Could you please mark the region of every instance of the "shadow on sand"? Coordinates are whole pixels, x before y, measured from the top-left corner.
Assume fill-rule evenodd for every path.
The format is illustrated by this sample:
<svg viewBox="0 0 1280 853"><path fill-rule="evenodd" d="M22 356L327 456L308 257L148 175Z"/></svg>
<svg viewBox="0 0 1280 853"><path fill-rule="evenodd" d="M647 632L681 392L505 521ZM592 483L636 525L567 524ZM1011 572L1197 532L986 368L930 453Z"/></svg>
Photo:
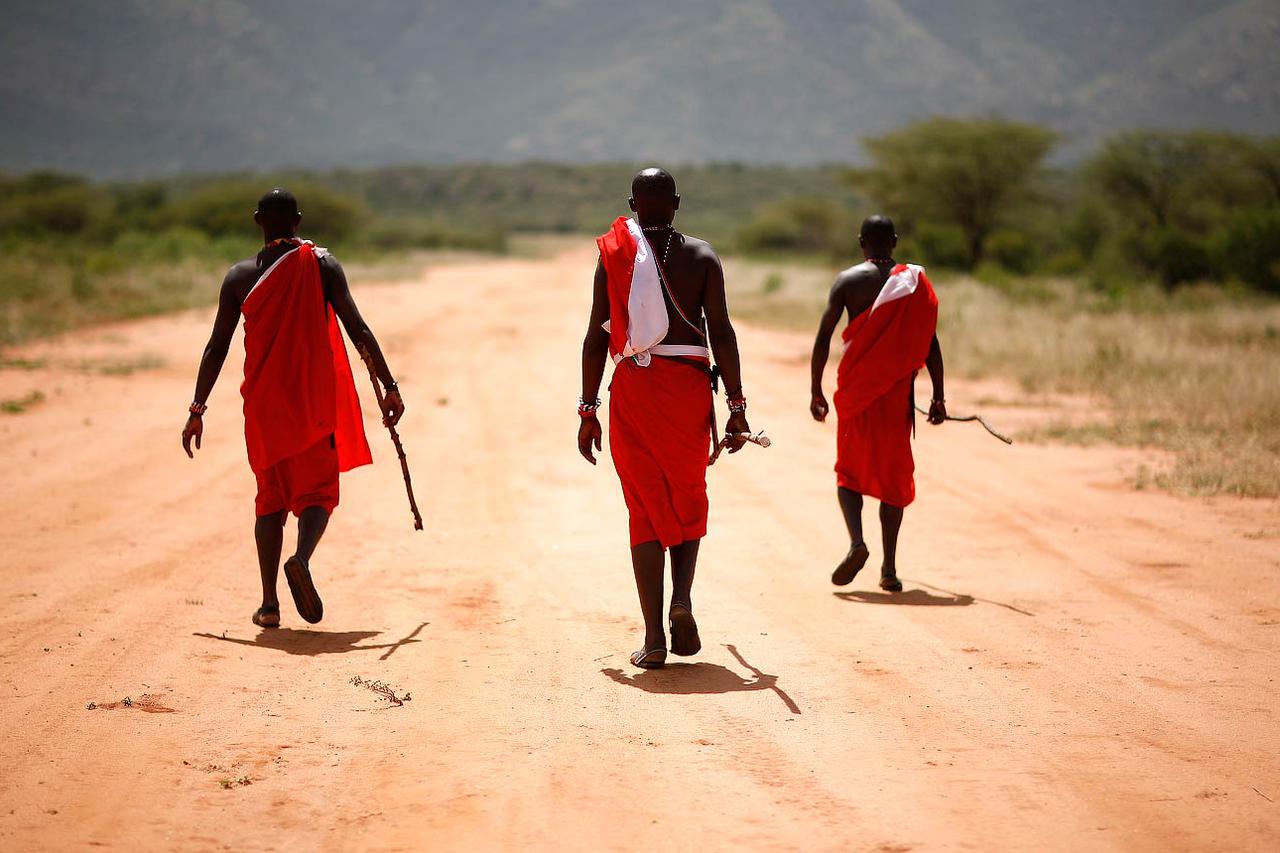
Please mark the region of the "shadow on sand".
<svg viewBox="0 0 1280 853"><path fill-rule="evenodd" d="M369 631L328 632L289 628L261 629L254 639L236 638L201 632L193 633L198 637L249 646L278 650L289 654L311 656L327 654L339 654L369 650L386 649L380 660L386 660L400 647L413 643L422 642L415 636L429 623L423 622L404 638L391 643L360 645L365 641L378 636L381 632Z"/></svg>
<svg viewBox="0 0 1280 853"><path fill-rule="evenodd" d="M1034 613L1006 603L959 593L918 581L909 581L919 587L899 593L891 593L875 591L856 591L834 592L834 596L843 600L864 603L918 606L968 606L978 602L994 605L1027 616L1034 617ZM943 594L935 595L927 590Z"/></svg>
<svg viewBox="0 0 1280 853"><path fill-rule="evenodd" d="M935 595L923 589L912 589L897 593L857 590L858 591L833 592L834 596L843 600L863 603L920 606L968 606L976 603L973 596L961 594Z"/></svg>
<svg viewBox="0 0 1280 853"><path fill-rule="evenodd" d="M638 688L653 693L684 695L703 694L723 694L737 692L768 690L775 692L793 714L802 714L801 710L788 694L777 686L778 676L767 674L746 662L733 644L725 646L741 665L751 671L752 678L745 678L725 666L705 662L689 663L669 663L661 669L639 670L632 675L615 668L605 668L600 671L617 683Z"/></svg>

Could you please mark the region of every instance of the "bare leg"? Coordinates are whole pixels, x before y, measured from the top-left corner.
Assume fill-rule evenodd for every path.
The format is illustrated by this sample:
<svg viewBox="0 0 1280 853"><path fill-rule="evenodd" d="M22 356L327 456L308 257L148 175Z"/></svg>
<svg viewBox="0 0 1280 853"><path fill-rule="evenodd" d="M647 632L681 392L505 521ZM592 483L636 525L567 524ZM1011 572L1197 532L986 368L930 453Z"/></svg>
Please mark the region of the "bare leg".
<svg viewBox="0 0 1280 853"><path fill-rule="evenodd" d="M859 493L843 487L838 487L837 493L839 502L849 534L851 544L848 553L832 574L832 583L841 586L851 583L868 559L869 553L863 538L861 513L863 506L863 496Z"/></svg>
<svg viewBox="0 0 1280 853"><path fill-rule="evenodd" d="M691 607L691 589L694 578L699 547L700 539L686 541L670 549L671 556L673 589L672 602L680 602Z"/></svg>
<svg viewBox="0 0 1280 853"><path fill-rule="evenodd" d="M330 514L326 508L318 506L304 508L298 517L298 538L296 555L308 564L319 541L326 529Z"/></svg>
<svg viewBox="0 0 1280 853"><path fill-rule="evenodd" d="M301 511L298 518L298 538L296 554L284 563L284 570L298 612L306 621L313 624L321 621L323 614L323 603L315 587L310 570L309 562L329 520L329 511L322 506L310 506Z"/></svg>
<svg viewBox="0 0 1280 853"><path fill-rule="evenodd" d="M262 588L262 607L278 609L277 582L283 540L283 528L286 517L285 510L268 515L257 517L255 524L255 533ZM260 614L263 623L279 624L279 613L270 614Z"/></svg>
<svg viewBox="0 0 1280 853"><path fill-rule="evenodd" d="M632 547L632 562L645 628L644 650L666 647L666 641L663 619L665 552L658 541L648 541Z"/></svg>
<svg viewBox="0 0 1280 853"><path fill-rule="evenodd" d="M881 573L881 588L891 591L901 591L902 586L896 575L896 544L904 512L903 508L890 505L882 501L879 511L881 525L884 554Z"/></svg>
<svg viewBox="0 0 1280 853"><path fill-rule="evenodd" d="M669 613L671 636L671 652L677 655L690 656L698 653L702 646L691 608L691 589L694 578L700 539L685 541L671 548L673 591Z"/></svg>
<svg viewBox="0 0 1280 853"><path fill-rule="evenodd" d="M863 496L859 493L844 487L838 487L837 492L839 502L850 537L851 546L855 546L864 542L861 513L863 508Z"/></svg>

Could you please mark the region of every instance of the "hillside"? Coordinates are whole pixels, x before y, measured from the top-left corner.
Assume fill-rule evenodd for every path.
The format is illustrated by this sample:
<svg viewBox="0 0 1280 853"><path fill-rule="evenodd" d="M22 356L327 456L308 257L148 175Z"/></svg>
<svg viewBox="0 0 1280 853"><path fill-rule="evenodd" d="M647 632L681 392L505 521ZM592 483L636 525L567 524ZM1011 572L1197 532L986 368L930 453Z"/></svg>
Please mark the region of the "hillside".
<svg viewBox="0 0 1280 853"><path fill-rule="evenodd" d="M1085 0L1067 5L1040 0L988 0L966 6L930 0L709 0L626 5L560 0L514 5L491 0L345 3L334 0L269 5L238 1L123 0L110 4L12 1L0 37L0 107L7 124L0 140L0 169L52 167L108 176L287 166L313 167L460 160L641 160L811 163L856 158L857 138L926 114L998 113L1052 124L1077 149L1104 131L1129 126L1208 126L1267 134L1280 131L1280 7L1268 0Z"/></svg>

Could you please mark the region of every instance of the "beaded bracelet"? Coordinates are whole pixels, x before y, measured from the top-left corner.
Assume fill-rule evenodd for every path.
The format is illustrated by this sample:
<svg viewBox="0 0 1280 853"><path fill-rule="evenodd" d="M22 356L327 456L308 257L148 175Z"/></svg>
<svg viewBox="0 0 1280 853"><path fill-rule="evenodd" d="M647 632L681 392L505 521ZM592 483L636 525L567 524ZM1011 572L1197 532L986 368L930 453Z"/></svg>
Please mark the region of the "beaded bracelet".
<svg viewBox="0 0 1280 853"><path fill-rule="evenodd" d="M741 393L727 398L728 411L732 414L745 413L747 405L745 396Z"/></svg>
<svg viewBox="0 0 1280 853"><path fill-rule="evenodd" d="M194 402L189 407L189 413L198 416L202 416L206 413L208 408L206 404Z"/></svg>
<svg viewBox="0 0 1280 853"><path fill-rule="evenodd" d="M578 412L579 416L584 418L595 416L601 404L601 400L597 397L593 403L587 403L584 398L579 397Z"/></svg>

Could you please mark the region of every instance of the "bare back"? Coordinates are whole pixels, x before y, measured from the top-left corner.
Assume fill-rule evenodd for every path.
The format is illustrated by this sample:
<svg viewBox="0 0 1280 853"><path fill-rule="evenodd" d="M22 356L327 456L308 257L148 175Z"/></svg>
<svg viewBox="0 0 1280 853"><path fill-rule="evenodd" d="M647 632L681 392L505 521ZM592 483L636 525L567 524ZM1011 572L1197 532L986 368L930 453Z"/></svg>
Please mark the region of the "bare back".
<svg viewBox="0 0 1280 853"><path fill-rule="evenodd" d="M846 269L837 276L833 294L841 301L850 321L872 306L888 278L891 267L887 265L882 267L869 260Z"/></svg>
<svg viewBox="0 0 1280 853"><path fill-rule="evenodd" d="M707 310L709 282L723 281L719 259L710 245L705 241L675 232L672 236L669 252L666 252L666 235L655 235L649 240L672 294L664 293L670 318L669 331L662 343L706 345L704 315ZM672 295L677 302L680 312L675 311L670 303ZM690 322L686 323L680 317L681 311Z"/></svg>

